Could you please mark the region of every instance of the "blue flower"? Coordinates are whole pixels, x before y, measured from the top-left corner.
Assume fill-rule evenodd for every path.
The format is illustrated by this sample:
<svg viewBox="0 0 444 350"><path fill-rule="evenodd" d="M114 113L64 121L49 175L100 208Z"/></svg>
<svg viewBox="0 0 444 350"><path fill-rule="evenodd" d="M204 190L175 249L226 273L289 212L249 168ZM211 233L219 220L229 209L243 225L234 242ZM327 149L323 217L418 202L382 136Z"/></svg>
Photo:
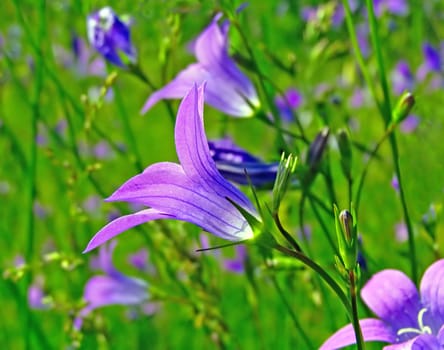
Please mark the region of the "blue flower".
<svg viewBox="0 0 444 350"><path fill-rule="evenodd" d="M172 81L149 97L141 112L145 113L160 100L183 98L195 84L199 85L206 81L207 85L205 102L227 114L237 117L248 117L254 115L254 109L260 105L255 88L246 75L240 71L228 53L228 26L226 21L224 26L219 26L218 21L221 15L217 15L206 29L199 35L194 44L194 53L198 61L190 65L179 73Z"/></svg>
<svg viewBox="0 0 444 350"><path fill-rule="evenodd" d="M246 174L246 172L253 186L260 187L273 184L276 177L279 164L279 162L266 163L254 156L250 154L243 149L234 144L231 139L225 138L225 139L209 141L209 149L212 157L216 164L217 168L224 178L241 185L245 185L249 184Z"/></svg>
<svg viewBox="0 0 444 350"><path fill-rule="evenodd" d="M135 63L136 59L136 52L131 42L130 27L117 16L111 7L105 7L87 17L87 27L88 39L91 45L107 60L111 63L120 67L126 67L128 62Z"/></svg>
<svg viewBox="0 0 444 350"><path fill-rule="evenodd" d="M192 223L215 235L228 240L237 241L253 238L253 230L239 210L232 203L232 201L259 220L257 212L247 197L224 178L219 172L214 161L211 157L207 139L204 130L203 117L204 85L198 89L195 85L185 97L180 105L176 121L175 132L176 149L180 164L168 162L157 163L150 166L141 173L128 180L107 201L124 201L134 204L142 204L150 208L128 215L119 217L101 229L90 241L85 252L93 249L128 229L146 222L159 219L176 219Z"/></svg>
<svg viewBox="0 0 444 350"><path fill-rule="evenodd" d="M108 245L103 245L99 251L98 266L105 274L94 276L87 281L84 290L83 298L87 303L86 307L81 310L79 316L74 322L75 328L80 329L82 324L82 319L95 309L106 306L113 305L140 305L148 299L148 284L143 280L136 278L127 276L118 271L114 266L112 262L112 256L117 242L113 241Z"/></svg>

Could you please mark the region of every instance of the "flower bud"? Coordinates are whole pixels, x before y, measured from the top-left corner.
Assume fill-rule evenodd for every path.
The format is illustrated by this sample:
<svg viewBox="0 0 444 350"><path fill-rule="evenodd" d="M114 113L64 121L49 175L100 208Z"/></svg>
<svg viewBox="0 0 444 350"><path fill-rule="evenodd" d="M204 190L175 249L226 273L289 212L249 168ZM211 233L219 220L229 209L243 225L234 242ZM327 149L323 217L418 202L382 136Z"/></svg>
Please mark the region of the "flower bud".
<svg viewBox="0 0 444 350"><path fill-rule="evenodd" d="M338 241L340 258L342 259L344 266L347 270L353 270L356 266L358 250L357 230L351 214L348 210L343 210L338 216L338 209L335 205L334 209L335 213L335 218L336 230Z"/></svg>
<svg viewBox="0 0 444 350"><path fill-rule="evenodd" d="M281 161L280 161L273 189L272 212L274 213L278 211L281 201L286 191L292 175L296 168L297 161L297 157L291 154L289 154L287 158L283 152L282 154Z"/></svg>
<svg viewBox="0 0 444 350"><path fill-rule="evenodd" d="M392 113L392 122L393 124L397 124L403 121L408 115L413 107L415 103L415 100L414 95L407 91L402 94L395 108Z"/></svg>
<svg viewBox="0 0 444 350"><path fill-rule="evenodd" d="M326 147L329 135L329 129L326 127L320 131L317 135L315 139L310 146L308 152L306 162L309 165L310 169L316 169L318 166L322 158L322 156Z"/></svg>

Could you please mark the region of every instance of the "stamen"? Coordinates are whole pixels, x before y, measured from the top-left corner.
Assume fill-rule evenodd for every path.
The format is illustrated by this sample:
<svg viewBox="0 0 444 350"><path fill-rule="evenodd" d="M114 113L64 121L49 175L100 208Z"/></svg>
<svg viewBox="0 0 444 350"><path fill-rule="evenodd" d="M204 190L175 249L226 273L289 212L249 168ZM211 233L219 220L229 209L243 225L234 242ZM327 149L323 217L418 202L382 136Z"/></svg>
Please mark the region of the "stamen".
<svg viewBox="0 0 444 350"><path fill-rule="evenodd" d="M426 312L428 311L427 308L424 308L419 311L418 316L418 324L419 328L413 328L407 327L409 328L403 328L399 330L398 329L397 335L399 336L407 333L424 334L432 334L432 331L430 327L424 325L423 317Z"/></svg>

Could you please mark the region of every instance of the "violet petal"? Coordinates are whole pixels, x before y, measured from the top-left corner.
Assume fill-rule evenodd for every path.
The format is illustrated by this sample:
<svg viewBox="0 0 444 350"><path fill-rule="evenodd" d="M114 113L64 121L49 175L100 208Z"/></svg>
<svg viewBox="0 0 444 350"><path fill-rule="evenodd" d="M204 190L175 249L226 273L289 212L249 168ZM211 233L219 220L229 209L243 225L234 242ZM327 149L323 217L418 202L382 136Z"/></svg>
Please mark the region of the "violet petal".
<svg viewBox="0 0 444 350"><path fill-rule="evenodd" d="M361 294L362 298L372 311L388 325L391 326L395 333L402 328L417 328L417 315L421 308L418 292L412 281L403 273L397 270L383 270L372 277L362 289Z"/></svg>
<svg viewBox="0 0 444 350"><path fill-rule="evenodd" d="M387 327L385 323L377 319L369 318L371 319L363 319L359 321L364 340L365 341L378 341L391 343L395 341L395 336L389 327ZM339 349L346 346L351 345L356 343L355 333L352 325L349 324L336 332L325 342L321 345L320 350L328 350Z"/></svg>

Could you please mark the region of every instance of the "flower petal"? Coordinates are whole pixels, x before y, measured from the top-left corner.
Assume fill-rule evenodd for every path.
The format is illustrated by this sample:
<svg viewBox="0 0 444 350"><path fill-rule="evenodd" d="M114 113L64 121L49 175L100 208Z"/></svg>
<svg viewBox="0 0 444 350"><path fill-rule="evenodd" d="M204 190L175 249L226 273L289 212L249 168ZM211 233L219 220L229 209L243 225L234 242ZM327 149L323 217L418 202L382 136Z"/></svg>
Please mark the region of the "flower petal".
<svg viewBox="0 0 444 350"><path fill-rule="evenodd" d="M377 319L364 319L359 321L363 335L364 341L376 341L392 343L395 339L393 332L381 321ZM346 346L351 345L356 343L355 333L352 325L350 324L339 330L320 346L320 350L328 350L339 349Z"/></svg>
<svg viewBox="0 0 444 350"><path fill-rule="evenodd" d="M217 15L212 22L202 33L197 39L194 47L196 56L198 60L211 74L213 78L220 79L223 84L219 84L213 87L210 80L208 82L208 88L210 96L219 90L219 96L226 96L225 100L227 101L229 105L240 106L244 105L243 112L250 112L246 114L241 114L238 116L247 116L252 114L251 108L245 100L246 99L253 105L258 105L258 98L255 90L250 80L242 73L228 54L227 42L228 28L221 29L217 23L218 17ZM220 90L222 87L228 95L222 94ZM232 101L233 98L239 101Z"/></svg>
<svg viewBox="0 0 444 350"><path fill-rule="evenodd" d="M132 305L139 304L148 298L147 287L147 283L144 281L139 279L123 276L122 278L118 279L108 276L94 276L86 284L84 292L84 299L90 304L86 307L90 310L107 305Z"/></svg>
<svg viewBox="0 0 444 350"><path fill-rule="evenodd" d="M417 315L421 308L418 293L416 288L412 281L403 273L397 270L383 270L372 277L362 289L361 294L362 298L372 311L388 325L391 326L395 334L400 328L418 328ZM408 339L409 334L400 337L401 341Z"/></svg>
<svg viewBox="0 0 444 350"><path fill-rule="evenodd" d="M437 338L435 336L428 334L420 334L413 342L411 348L413 350L438 350L440 349L440 345Z"/></svg>
<svg viewBox="0 0 444 350"><path fill-rule="evenodd" d="M155 164L147 168L143 173L132 178L120 187L108 200L115 201L127 201L146 205L177 219L193 223L222 238L236 241L251 238L253 234L247 222L241 214L226 198L219 195L213 191L209 192L199 182L192 182L183 171L182 167L177 164L164 162Z"/></svg>
<svg viewBox="0 0 444 350"><path fill-rule="evenodd" d="M444 323L444 259L441 259L433 264L427 269L422 278L420 287L422 303L428 309L424 316L426 325L428 325L432 327L433 334L436 334L440 328Z"/></svg>
<svg viewBox="0 0 444 350"><path fill-rule="evenodd" d="M205 84L198 89L196 85L186 96L179 107L176 123L175 132L175 139L177 154L185 172L193 181L197 182L210 193L215 193L219 196L229 198L249 211L253 215L257 215L251 203L246 196L226 180L222 176L218 171L210 153L207 139L205 134L203 116L204 89Z"/></svg>
<svg viewBox="0 0 444 350"><path fill-rule="evenodd" d="M83 253L86 253L92 250L126 230L133 227L152 220L172 218L172 216L158 211L153 209L146 209L132 214L120 217L109 223L105 226L91 239Z"/></svg>
<svg viewBox="0 0 444 350"><path fill-rule="evenodd" d="M159 101L163 99L176 99L183 98L195 84L200 85L205 81L209 79L209 74L202 65L196 63L190 65L182 71L169 83L149 96L143 107L141 113L144 114L154 105Z"/></svg>

